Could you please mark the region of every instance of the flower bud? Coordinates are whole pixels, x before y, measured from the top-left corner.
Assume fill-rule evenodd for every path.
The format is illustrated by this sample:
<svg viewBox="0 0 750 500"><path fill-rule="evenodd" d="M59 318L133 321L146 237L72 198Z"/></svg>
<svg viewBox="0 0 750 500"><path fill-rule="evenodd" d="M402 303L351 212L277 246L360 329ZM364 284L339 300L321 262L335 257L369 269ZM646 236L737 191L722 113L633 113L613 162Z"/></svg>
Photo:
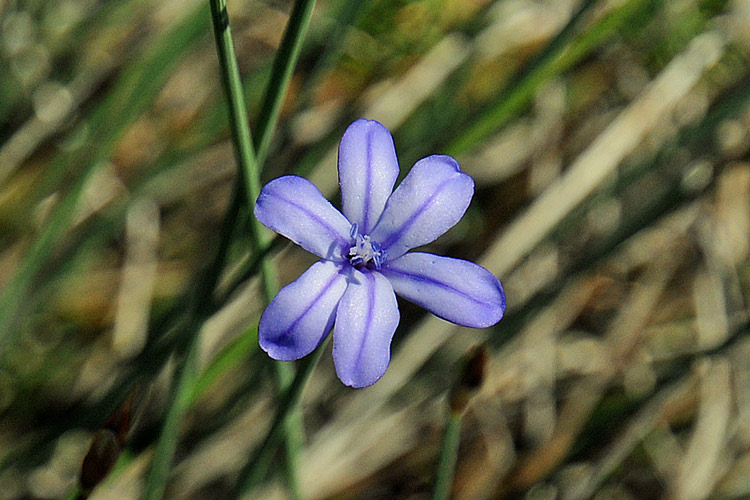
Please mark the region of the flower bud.
<svg viewBox="0 0 750 500"><path fill-rule="evenodd" d="M482 385L485 376L486 366L488 359L488 349L483 345L473 347L468 351L463 360L461 369L451 389L449 396L449 406L452 412L457 413L462 413L466 408L470 400Z"/></svg>
<svg viewBox="0 0 750 500"><path fill-rule="evenodd" d="M80 483L82 490L88 492L106 477L114 466L119 456L121 449L118 439L114 432L108 429L100 429L96 434L82 464Z"/></svg>

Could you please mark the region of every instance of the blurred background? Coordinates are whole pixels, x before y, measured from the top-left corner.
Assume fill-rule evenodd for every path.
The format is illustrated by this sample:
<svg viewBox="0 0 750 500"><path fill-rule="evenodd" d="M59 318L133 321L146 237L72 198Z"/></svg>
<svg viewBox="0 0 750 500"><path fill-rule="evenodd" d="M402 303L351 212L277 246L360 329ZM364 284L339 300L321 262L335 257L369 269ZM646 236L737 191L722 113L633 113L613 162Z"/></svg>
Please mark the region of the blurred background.
<svg viewBox="0 0 750 500"><path fill-rule="evenodd" d="M264 181L289 172L307 176L337 204L336 145L348 123L361 117L379 120L393 131L403 175L417 159L432 153L452 154L477 183L476 195L463 221L428 248L435 253L478 261L503 280L509 305L505 319L487 331L454 327L403 301L390 369L372 388L353 390L338 382L327 351L301 397L306 436L298 476L303 499L424 499L430 496L445 418L445 400L459 360L472 345L485 344L490 354L484 383L464 414L454 499L750 499L750 343L748 333L750 214L750 0L321 0L317 4L263 172ZM4 0L0 10L0 499L50 499L70 496L96 431L115 419L124 450L113 473L90 498L139 499L162 422L175 364L185 352L185 339L174 333L199 272L209 264L237 174L207 3L199 0ZM276 405L273 374L254 330L263 305L256 278L243 278L249 260L247 236L239 231L220 285L219 308L203 326L203 367L182 432L166 497L173 499L225 499L246 459L266 433ZM229 12L252 126L291 7L289 0L229 0ZM272 256L283 284L295 279L314 259L297 247L277 240ZM280 462L251 498L287 498Z"/></svg>

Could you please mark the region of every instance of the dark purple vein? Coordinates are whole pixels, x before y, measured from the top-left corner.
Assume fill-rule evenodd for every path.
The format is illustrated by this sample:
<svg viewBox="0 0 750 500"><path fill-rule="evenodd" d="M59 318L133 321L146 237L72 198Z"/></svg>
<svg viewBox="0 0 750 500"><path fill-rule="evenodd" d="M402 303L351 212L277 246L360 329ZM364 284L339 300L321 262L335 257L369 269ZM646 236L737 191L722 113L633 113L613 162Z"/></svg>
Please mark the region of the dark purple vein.
<svg viewBox="0 0 750 500"><path fill-rule="evenodd" d="M339 275L337 271L332 277L326 284L321 291L313 300L295 320L284 332L284 333L278 337L284 337L289 336L296 326L328 292L329 290L334 284Z"/></svg>
<svg viewBox="0 0 750 500"><path fill-rule="evenodd" d="M464 297L470 301L482 305L497 305L493 302L488 300L484 300L476 298L470 294L457 288L454 286L442 281L422 275L392 268L393 267L385 268L381 268L381 273L388 277L389 274L394 275L400 275L414 280L418 282L436 286L443 289L453 292ZM418 301L415 296L415 301Z"/></svg>
<svg viewBox="0 0 750 500"><path fill-rule="evenodd" d="M355 366L359 367L363 356L364 346L370 330L374 309L376 285L374 276L370 273L363 273L366 278L371 281L371 285L367 291L367 312L365 325L362 339L356 361Z"/></svg>
<svg viewBox="0 0 750 500"><path fill-rule="evenodd" d="M274 193L267 196L274 196L280 200L287 203L300 211L324 228L334 239L339 241L344 247L349 241L344 237L332 226L317 215L309 210L305 207L296 203L293 201L285 198Z"/></svg>
<svg viewBox="0 0 750 500"><path fill-rule="evenodd" d="M367 134L366 162L365 169L365 190L363 204L364 210L362 224L362 230L364 234L369 233L369 212L371 200L371 196L372 160L372 146L374 128L373 127L369 127Z"/></svg>
<svg viewBox="0 0 750 500"><path fill-rule="evenodd" d="M391 246L402 238L406 232L428 208L446 187L450 183L456 179L452 177L440 183L432 194L401 226L398 230L391 233L385 241L381 243L381 247L386 250Z"/></svg>

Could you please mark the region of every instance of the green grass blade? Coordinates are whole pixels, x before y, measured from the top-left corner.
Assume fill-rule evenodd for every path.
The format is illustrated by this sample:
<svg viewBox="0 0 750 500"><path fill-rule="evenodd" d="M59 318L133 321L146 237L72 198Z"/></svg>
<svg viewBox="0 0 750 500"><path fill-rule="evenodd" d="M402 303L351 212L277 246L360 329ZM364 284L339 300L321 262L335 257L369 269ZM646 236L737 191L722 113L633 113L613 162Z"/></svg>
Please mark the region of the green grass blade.
<svg viewBox="0 0 750 500"><path fill-rule="evenodd" d="M280 110L293 73L294 68L298 59L304 37L310 22L315 4L315 0L304 0L295 2L290 16L289 21L275 60L260 112L256 129L260 138L256 145L256 155L258 164L262 165L267 154L273 130L278 120Z"/></svg>
<svg viewBox="0 0 750 500"><path fill-rule="evenodd" d="M253 203L260 191L260 166L255 152L257 148L267 151L271 133L278 119L279 110L291 76L312 11L313 1L296 2L292 16L274 65L262 108L259 129L258 141L254 146L247 118L243 89L231 34L225 0L210 0L210 7L223 85L227 98L233 143L239 167L238 182L224 222L221 240L216 258L199 285L190 329L191 347L180 373L178 382L156 450L145 496L146 500L156 500L163 496L179 435L179 428L189 405L184 396L185 392L194 392L199 379L198 367L191 355L199 344L199 330L210 309L212 295L224 264L232 233L236 225L243 200ZM289 420L287 447L290 482L294 495L294 466L296 454L301 445L301 423ZM260 263L265 300L270 301L278 290L276 276L269 259L263 258ZM261 223L252 217L250 223L251 243L254 254L262 253L269 240ZM293 374L292 366L276 364L281 391L289 387Z"/></svg>
<svg viewBox="0 0 750 500"><path fill-rule="evenodd" d="M509 84L506 91L502 92L495 105L488 110L476 121L447 146L447 150L449 155L458 156L467 152L506 124L531 102L537 89L556 75L565 72L608 39L611 35L644 9L654 7L654 3L647 0L632 0L614 9L596 24L588 29L573 40L578 23L585 13L595 4L597 0L586 0L567 25L537 58Z"/></svg>
<svg viewBox="0 0 750 500"><path fill-rule="evenodd" d="M49 191L60 185L63 178L78 165L85 165L70 190L61 201L38 237L34 241L12 279L0 295L0 358L4 356L15 335L15 321L19 310L44 264L70 223L86 186L97 167L111 155L116 142L128 126L146 109L166 82L171 70L180 60L178 56L198 40L204 32L202 17L205 11L201 9L193 12L163 36L153 49L122 74L109 96L92 114L78 130L81 135L86 129L96 131L97 136L81 150L62 155L51 165L43 182L43 189Z"/></svg>
<svg viewBox="0 0 750 500"><path fill-rule="evenodd" d="M192 321L190 329L195 328L196 332L188 331L196 339L191 343L180 373L175 392L172 396L167 414L154 454L153 460L144 495L144 499L153 500L162 498L165 491L174 454L176 450L184 417L192 403L195 390L194 387L199 379L198 361L200 344L197 329L201 327L198 321Z"/></svg>
<svg viewBox="0 0 750 500"><path fill-rule="evenodd" d="M433 491L432 500L448 500L450 497L458 455L460 440L460 431L462 416L461 412L450 411L446 419L446 425L443 438L435 485Z"/></svg>
<svg viewBox="0 0 750 500"><path fill-rule="evenodd" d="M260 483L268 471L273 454L281 437L281 433L289 413L296 407L306 382L329 342L330 335L316 350L301 361L298 369L291 383L282 394L278 407L270 428L261 444L255 452L253 456L240 473L237 484L231 498L236 499L242 498L252 487Z"/></svg>
<svg viewBox="0 0 750 500"><path fill-rule="evenodd" d="M220 377L243 360L248 359L248 357L258 349L257 334L258 320L257 318L247 330L233 341L218 354L195 382L192 387L192 393L190 399L190 405L194 404Z"/></svg>
<svg viewBox="0 0 750 500"><path fill-rule="evenodd" d="M315 0L301 0L294 3L290 18L273 65L258 119L258 139L255 143L256 161L254 168L245 169L246 183L246 197L251 207L260 192L260 168L266 157L273 131L278 120L282 103L290 82L312 15L315 4ZM297 410L293 408L285 420L286 431L284 435L287 481L292 498L299 497L296 475L297 459L303 443L301 416ZM263 289L266 302L270 302L278 291L278 285L275 280L271 281L269 277L273 271L269 259L262 258L260 264L263 277ZM251 216L251 242L254 255L264 252L269 243L268 238L262 237L264 231L258 220ZM278 362L274 364L280 392L287 390L294 379L294 368L291 364Z"/></svg>

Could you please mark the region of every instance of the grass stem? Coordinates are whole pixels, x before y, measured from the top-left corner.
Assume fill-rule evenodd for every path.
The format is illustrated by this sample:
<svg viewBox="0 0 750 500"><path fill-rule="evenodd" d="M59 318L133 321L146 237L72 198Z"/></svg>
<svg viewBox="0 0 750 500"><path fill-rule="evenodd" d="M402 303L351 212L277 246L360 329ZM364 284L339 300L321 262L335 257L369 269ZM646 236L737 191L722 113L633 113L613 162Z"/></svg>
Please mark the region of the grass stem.
<svg viewBox="0 0 750 500"><path fill-rule="evenodd" d="M440 458L432 498L432 500L448 500L451 492L457 462L460 439L460 431L462 416L462 411L448 411L443 439Z"/></svg>
<svg viewBox="0 0 750 500"><path fill-rule="evenodd" d="M288 414L293 411L296 407L305 384L326 347L330 338L330 335L313 353L301 360L293 379L281 396L273 421L262 443L256 450L253 456L240 473L232 498L236 500L243 497L245 493L262 481L269 468L271 460L285 426Z"/></svg>
<svg viewBox="0 0 750 500"><path fill-rule="evenodd" d="M284 96L288 88L312 15L316 0L301 0L295 2L291 12L289 20L273 65L270 78L260 110L256 129L259 137L255 149L258 163L262 164L266 157L272 136L269 132L273 130L278 120Z"/></svg>
<svg viewBox="0 0 750 500"><path fill-rule="evenodd" d="M178 377L177 388L169 407L163 429L156 447L151 473L147 482L145 499L152 500L162 499L177 444L182 421L193 399L196 384L200 381L198 361L199 330L211 311L212 297L223 268L242 205L251 207L260 192L260 165L267 152L271 134L277 122L282 101L287 89L311 15L314 1L308 0L296 2L289 24L274 64L259 118L257 142L253 143L247 116L242 84L233 44L225 0L210 0L211 16L221 71L222 80L228 103L231 134L239 169L238 180L224 221L220 244L212 264L202 276L198 286L185 337L191 344ZM294 406L288 403L282 415L286 424L287 479L293 496L297 497L296 478L296 455L302 444L301 418L286 418L295 415ZM260 262L263 295L267 303L278 291L277 279L270 259L262 258ZM294 376L292 366L276 364L280 394L288 394L297 382L300 391L306 376L301 380ZM258 220L250 217L250 242L254 254L260 254L268 245L268 235Z"/></svg>

